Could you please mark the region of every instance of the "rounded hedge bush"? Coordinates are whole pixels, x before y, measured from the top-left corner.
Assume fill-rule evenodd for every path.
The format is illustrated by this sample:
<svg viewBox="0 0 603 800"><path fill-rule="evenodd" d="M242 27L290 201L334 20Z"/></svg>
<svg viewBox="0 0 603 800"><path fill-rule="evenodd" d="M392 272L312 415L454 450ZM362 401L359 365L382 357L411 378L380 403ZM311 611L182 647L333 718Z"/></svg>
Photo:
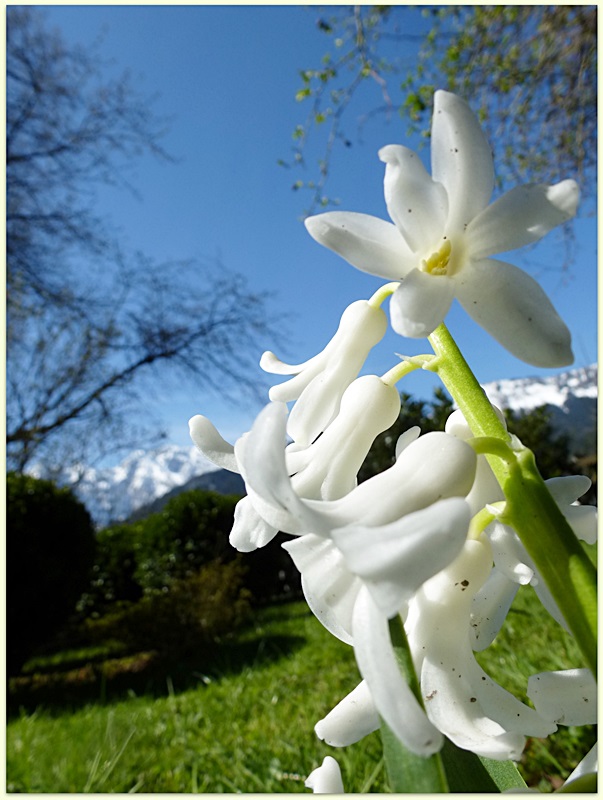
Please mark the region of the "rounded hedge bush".
<svg viewBox="0 0 603 800"><path fill-rule="evenodd" d="M9 674L14 674L39 647L49 641L74 611L76 602L89 582L89 572L95 555L95 535L91 518L83 504L77 500L70 490L57 488L51 481L41 480L23 474L9 473L7 477L7 667Z"/></svg>

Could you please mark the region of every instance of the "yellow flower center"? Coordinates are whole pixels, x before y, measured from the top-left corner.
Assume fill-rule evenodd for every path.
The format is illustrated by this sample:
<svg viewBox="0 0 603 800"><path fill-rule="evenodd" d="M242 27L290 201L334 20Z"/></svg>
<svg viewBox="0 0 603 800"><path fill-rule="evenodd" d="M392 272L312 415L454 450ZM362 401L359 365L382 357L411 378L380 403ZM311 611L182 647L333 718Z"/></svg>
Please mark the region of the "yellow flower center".
<svg viewBox="0 0 603 800"><path fill-rule="evenodd" d="M446 275L448 272L448 267L451 255L452 248L450 240L445 240L438 250L427 259L423 259L421 263L421 270L432 275Z"/></svg>

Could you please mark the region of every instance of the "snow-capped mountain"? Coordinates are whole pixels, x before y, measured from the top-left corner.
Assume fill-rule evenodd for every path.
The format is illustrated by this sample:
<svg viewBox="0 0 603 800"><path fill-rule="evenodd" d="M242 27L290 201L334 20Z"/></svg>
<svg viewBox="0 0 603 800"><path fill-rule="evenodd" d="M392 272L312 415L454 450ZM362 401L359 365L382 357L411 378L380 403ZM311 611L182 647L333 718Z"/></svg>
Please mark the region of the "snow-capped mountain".
<svg viewBox="0 0 603 800"><path fill-rule="evenodd" d="M538 407L547 406L551 414L551 423L558 432L568 434L571 450L575 453L584 454L594 452L595 448L597 420L598 372L597 363L544 378L533 377L518 379L509 379L484 384L483 388L492 403L501 408L508 408L516 412L528 412Z"/></svg>
<svg viewBox="0 0 603 800"><path fill-rule="evenodd" d="M515 411L528 411L544 405L559 407L564 413L569 414L572 401L578 398L596 399L598 370L596 364L562 373L558 375L544 378L533 377L518 379L507 379L484 384L483 387L491 402L502 408L510 408Z"/></svg>
<svg viewBox="0 0 603 800"><path fill-rule="evenodd" d="M149 513L155 509L154 502L168 493L173 495L178 487L193 488L197 486L218 491L235 492L232 482L224 481L227 475L223 475L193 447L168 445L149 451L139 450L133 451L117 466L98 469L87 467L75 470L61 482L65 485L71 485L77 495L86 506L98 526L130 518L135 511L145 506ZM509 408L517 412L528 411L543 405L550 406L553 423L559 431L568 433L577 451L592 452L596 426L597 364L545 378L508 379L483 384L490 401L501 408ZM31 473L44 478L41 469L31 469ZM206 475L204 479L194 480Z"/></svg>
<svg viewBox="0 0 603 800"><path fill-rule="evenodd" d="M116 466L100 468L82 467L74 468L66 473L60 483L71 487L80 500L84 503L96 524L101 526L128 518L134 510L153 501L176 487L182 486L195 477L216 469L215 465L203 457L196 448L173 445L166 445L150 451L134 450ZM37 466L30 471L37 477L45 477L41 468Z"/></svg>

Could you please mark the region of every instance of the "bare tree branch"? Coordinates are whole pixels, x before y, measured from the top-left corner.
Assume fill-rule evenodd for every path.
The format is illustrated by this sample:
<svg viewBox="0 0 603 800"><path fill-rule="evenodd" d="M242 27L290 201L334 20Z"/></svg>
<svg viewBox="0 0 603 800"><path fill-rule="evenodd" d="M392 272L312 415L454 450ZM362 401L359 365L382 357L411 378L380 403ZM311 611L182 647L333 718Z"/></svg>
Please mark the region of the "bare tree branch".
<svg viewBox="0 0 603 800"><path fill-rule="evenodd" d="M105 184L128 187L125 166L146 152L170 160L161 143L165 122L156 116L148 99L135 92L126 76L105 80L97 53L66 47L59 34L47 30L40 10L12 5L7 11L7 267L8 289L7 437L9 466L23 470L35 460L43 460L48 470L58 472L114 448L131 446L134 434L149 436L159 425L141 410L159 380L163 386L173 380L204 392L215 387L238 394L257 391L256 358L276 321L266 313L267 297L249 290L242 276L227 272L223 265L198 261L158 263L146 256L124 252L108 221L99 219L95 206L96 187Z"/></svg>

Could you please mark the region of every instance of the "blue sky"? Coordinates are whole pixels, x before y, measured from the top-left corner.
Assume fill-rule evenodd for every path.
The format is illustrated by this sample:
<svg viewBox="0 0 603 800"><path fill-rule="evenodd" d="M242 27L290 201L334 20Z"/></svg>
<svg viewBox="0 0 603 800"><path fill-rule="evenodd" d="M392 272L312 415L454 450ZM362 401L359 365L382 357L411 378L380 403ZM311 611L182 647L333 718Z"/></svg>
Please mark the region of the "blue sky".
<svg viewBox="0 0 603 800"><path fill-rule="evenodd" d="M277 159L291 156L292 130L305 118L306 108L294 99L300 86L299 69L317 67L331 42L315 28L319 9L296 6L82 6L46 6L48 22L60 29L68 42L90 45L103 31L101 54L116 61L116 69L129 68L143 94L159 93L155 110L173 118L163 145L180 160L175 164L163 164L148 158L136 165L133 181L141 197L106 190L99 198L99 212L106 213L121 230L124 243L159 260L219 256L228 269L246 274L256 290L275 292L274 308L288 316L287 347L271 341L266 346L291 361L302 361L321 350L334 331L344 308L356 299L369 297L383 281L359 272L312 240L299 220L308 198L291 190L292 181L305 176L278 166ZM577 264L566 281L558 268L562 254L554 233L538 247L508 256L508 260L526 269L540 281L573 333L576 367L597 359L596 218L586 216L577 221ZM376 151L388 143L418 144L406 138L406 124L394 116L390 124L378 118L363 129L362 142L335 152L327 192L341 201L340 208L387 217L383 195L383 168ZM230 441L249 427L260 406L228 406L216 396L170 387L157 390L155 411L164 421L170 443L189 444L187 419L195 413L207 414ZM481 383L506 378L553 374L561 370L538 370L513 358L455 307L446 322ZM398 361L394 353L430 352L427 342L406 340L389 333L367 365L368 371L383 373ZM400 389L429 400L438 379L420 371L399 384ZM425 24L416 12L407 12L412 32ZM354 133L353 115L349 121L349 132Z"/></svg>

